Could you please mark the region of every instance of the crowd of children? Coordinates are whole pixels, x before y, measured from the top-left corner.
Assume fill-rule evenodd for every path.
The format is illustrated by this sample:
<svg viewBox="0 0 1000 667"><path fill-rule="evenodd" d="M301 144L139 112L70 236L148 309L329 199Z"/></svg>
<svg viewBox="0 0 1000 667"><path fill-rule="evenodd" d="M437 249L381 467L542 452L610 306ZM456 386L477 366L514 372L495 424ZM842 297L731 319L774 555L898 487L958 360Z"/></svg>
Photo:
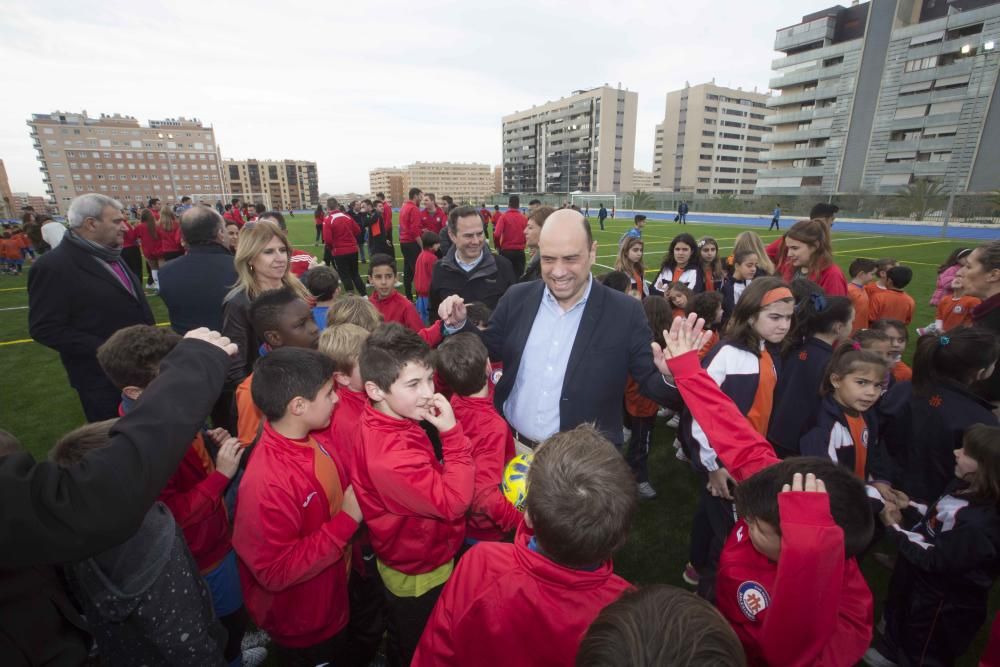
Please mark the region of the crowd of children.
<svg viewBox="0 0 1000 667"><path fill-rule="evenodd" d="M391 245L371 246L367 289L357 272L357 224L317 212L317 234L331 244L338 271L322 264L252 299L248 316L259 343L252 372L235 388L236 434L205 424L131 540L66 568L66 578L92 629L102 660L129 663L260 665L268 651L280 665L370 665L381 652L388 665L754 665L953 664L987 619L987 597L1000 567L1000 422L978 389L1000 358L997 334L975 324L979 299L963 276L972 253L957 250L939 269L935 320L918 331L912 369L902 361L916 304L906 292L913 270L890 259L853 259L847 280L834 261L829 220L803 220L786 231L774 262L756 232L741 232L729 255L714 238L678 233L656 269L645 269L642 215L622 238L615 267L598 281L641 300L655 360L665 361L685 406L675 416L677 457L689 462L699 487L684 578L698 595L667 586L634 586L615 573L611 558L625 543L640 501L658 496L651 483L650 450L661 409L629 376L624 393L626 443L618 447L589 424L553 435L529 454L524 504L513 503L503 492L507 467L517 453L511 429L492 399L501 368L474 330L488 327L490 310L452 295L442 305L440 322L427 309L430 276L442 237L424 230L411 272L415 303L396 290L401 277ZM162 327L134 326L117 332L98 351L101 367L122 393L120 414L132 411L180 338ZM174 251L163 235L177 228L173 211L145 209L135 232L152 269ZM58 465L71 466L107 443L114 421L90 425L63 438L49 456ZM858 563L869 556L894 567L882 620ZM21 253L22 244L7 233L0 244L6 267Z"/></svg>

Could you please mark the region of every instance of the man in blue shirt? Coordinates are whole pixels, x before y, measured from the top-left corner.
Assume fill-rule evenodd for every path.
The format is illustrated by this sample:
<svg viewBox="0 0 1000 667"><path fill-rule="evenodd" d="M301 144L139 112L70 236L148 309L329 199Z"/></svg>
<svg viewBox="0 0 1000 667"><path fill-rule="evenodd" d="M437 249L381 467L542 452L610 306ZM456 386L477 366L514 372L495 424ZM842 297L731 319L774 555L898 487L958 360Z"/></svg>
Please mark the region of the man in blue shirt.
<svg viewBox="0 0 1000 667"><path fill-rule="evenodd" d="M646 216L642 214L636 214L634 217L634 227L625 232L620 239L619 246L623 244L627 238L631 237L642 239L642 228L644 227L646 220Z"/></svg>
<svg viewBox="0 0 1000 667"><path fill-rule="evenodd" d="M689 209L689 207L686 201L682 201L678 207L677 221L681 224L687 224L686 219Z"/></svg>
<svg viewBox="0 0 1000 667"><path fill-rule="evenodd" d="M608 212L602 202L599 209L598 216L601 231L605 229L604 224L605 219L608 217Z"/></svg>
<svg viewBox="0 0 1000 667"><path fill-rule="evenodd" d="M780 204L776 204L771 222L769 226L769 231L773 228L780 231L780 224L779 226L781 211Z"/></svg>

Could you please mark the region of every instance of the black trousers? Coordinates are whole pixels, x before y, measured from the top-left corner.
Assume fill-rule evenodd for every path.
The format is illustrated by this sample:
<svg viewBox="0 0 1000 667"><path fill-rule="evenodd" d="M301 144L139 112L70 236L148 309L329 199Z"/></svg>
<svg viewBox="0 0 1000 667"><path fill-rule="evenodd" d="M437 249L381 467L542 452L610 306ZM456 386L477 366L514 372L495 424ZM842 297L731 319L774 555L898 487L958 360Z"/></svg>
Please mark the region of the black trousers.
<svg viewBox="0 0 1000 667"><path fill-rule="evenodd" d="M245 606L241 606L236 612L219 618L220 622L226 630L227 634L227 640L224 652L224 658L227 662L231 662L241 655L242 651L242 641L250 620Z"/></svg>
<svg viewBox="0 0 1000 667"><path fill-rule="evenodd" d="M626 452L626 460L635 476L638 483L649 482L648 465L648 459L652 433L656 419L655 415L651 417L641 417L635 416L631 417L631 435Z"/></svg>
<svg viewBox="0 0 1000 667"><path fill-rule="evenodd" d="M318 243L322 241L322 224L317 224L319 225L315 225L316 235L315 239L315 243Z"/></svg>
<svg viewBox="0 0 1000 667"><path fill-rule="evenodd" d="M412 285L413 279L415 272L415 264L421 250L420 245L415 242L405 242L400 244L403 258L403 281L404 291L407 299L412 300L413 296Z"/></svg>
<svg viewBox="0 0 1000 667"><path fill-rule="evenodd" d="M707 553L695 554L692 548L692 563L698 569L700 577L697 594L710 602L715 603L715 586L720 556L730 532L735 524L735 520L732 502L713 496L705 487L708 477L704 474L699 499L699 503L692 526L691 541L693 547L699 544L702 550L707 543Z"/></svg>
<svg viewBox="0 0 1000 667"><path fill-rule="evenodd" d="M364 550L366 558L372 556L365 561L365 576L360 575L353 567L349 579L349 594L350 616L348 627L349 634L346 664L352 667L367 667L374 660L386 629L386 599L384 586L377 570L374 555L369 547Z"/></svg>
<svg viewBox="0 0 1000 667"><path fill-rule="evenodd" d="M78 393L85 416L88 423L102 421L118 417L118 407L121 401L121 392L103 375L99 378L92 378L86 387L74 387Z"/></svg>
<svg viewBox="0 0 1000 667"><path fill-rule="evenodd" d="M299 648L284 647L272 642L273 652L277 659L275 663L287 667L313 667L325 663L338 666L342 664L346 649L348 632L346 628L328 639L309 647Z"/></svg>
<svg viewBox="0 0 1000 667"><path fill-rule="evenodd" d="M523 276L526 264L526 262L524 250L501 250L500 252L501 256L506 257L511 263L513 267L515 276L519 278Z"/></svg>
<svg viewBox="0 0 1000 667"><path fill-rule="evenodd" d="M444 583L418 597L397 597L387 590L385 591L387 628L388 632L387 643L387 662L390 667L406 667L411 664L413 656L429 617L444 587Z"/></svg>
<svg viewBox="0 0 1000 667"><path fill-rule="evenodd" d="M346 290L355 289L360 296L366 296L367 291L359 272L358 253L350 253L352 254L338 255L333 256L334 265Z"/></svg>

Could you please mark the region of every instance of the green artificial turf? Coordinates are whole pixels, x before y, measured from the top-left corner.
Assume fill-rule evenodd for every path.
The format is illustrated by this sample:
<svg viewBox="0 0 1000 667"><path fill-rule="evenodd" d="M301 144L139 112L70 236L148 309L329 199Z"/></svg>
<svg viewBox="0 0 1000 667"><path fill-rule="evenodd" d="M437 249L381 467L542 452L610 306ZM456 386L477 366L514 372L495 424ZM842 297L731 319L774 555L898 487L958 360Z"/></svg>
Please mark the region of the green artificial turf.
<svg viewBox="0 0 1000 667"><path fill-rule="evenodd" d="M43 458L59 436L84 422L75 392L69 387L57 353L29 340L26 283L26 274L19 277L0 275L0 378L4 379L4 389L0 396L0 427L15 434L36 457ZM650 482L660 495L655 500L642 502L627 544L614 558L617 572L634 583L662 583L683 586L681 574L688 559L688 539L697 497L696 479L689 465L674 459L673 432L661 420L655 429L650 460ZM834 250L838 264L844 269L857 257L893 257L912 268L915 276L907 289L918 305L911 329L911 352L914 336L912 328L933 322L934 309L927 304L936 281L936 268L955 247L967 247L978 243L915 237L889 236L862 232L834 233ZM683 227L669 222L648 222L643 232L646 264L652 276L673 236L681 231L717 239L724 257L731 250L733 241L742 228L736 225L715 225L691 223ZM632 225L630 220L608 220L606 232L599 229L595 218L591 219L599 249L595 274L604 272L614 265L620 236ZM311 250L321 257L321 248L313 245L314 231L312 215L300 214L288 219L292 244L299 249ZM869 558L862 565L877 600L884 599L889 573ZM972 665L983 648L992 618L1000 606L997 596L992 597L989 617L972 651L960 664ZM158 323L168 323L166 308L157 296L149 299ZM767 244L779 234L756 229Z"/></svg>

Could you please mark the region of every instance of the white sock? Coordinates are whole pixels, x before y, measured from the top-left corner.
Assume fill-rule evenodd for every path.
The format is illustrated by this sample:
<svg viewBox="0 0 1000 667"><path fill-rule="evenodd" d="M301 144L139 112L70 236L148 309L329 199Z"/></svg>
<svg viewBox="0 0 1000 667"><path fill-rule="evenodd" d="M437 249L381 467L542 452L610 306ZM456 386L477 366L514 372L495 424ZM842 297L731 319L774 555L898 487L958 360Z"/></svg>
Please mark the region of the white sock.
<svg viewBox="0 0 1000 667"><path fill-rule="evenodd" d="M158 270L154 269L151 272L153 283L158 285Z"/></svg>

